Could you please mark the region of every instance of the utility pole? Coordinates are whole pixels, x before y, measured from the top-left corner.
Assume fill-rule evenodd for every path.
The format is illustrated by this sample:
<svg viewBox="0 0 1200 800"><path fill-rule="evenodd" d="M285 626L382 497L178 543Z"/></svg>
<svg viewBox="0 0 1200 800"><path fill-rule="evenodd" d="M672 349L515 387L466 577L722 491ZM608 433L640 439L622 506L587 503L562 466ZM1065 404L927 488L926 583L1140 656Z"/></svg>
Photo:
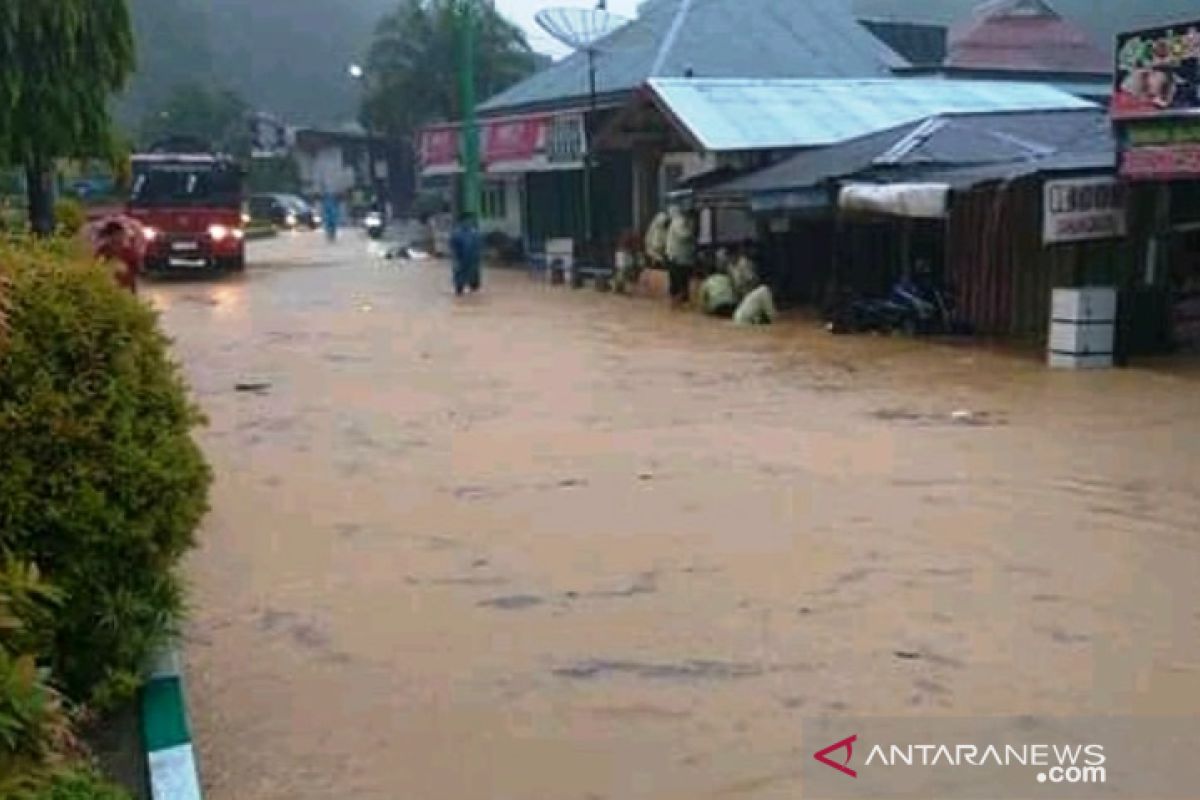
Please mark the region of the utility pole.
<svg viewBox="0 0 1200 800"><path fill-rule="evenodd" d="M479 10L477 0L459 0L456 6L456 19L459 29L459 95L462 115L461 152L464 170L462 184L462 211L478 217L480 210L481 176L479 127L476 109L476 48Z"/></svg>

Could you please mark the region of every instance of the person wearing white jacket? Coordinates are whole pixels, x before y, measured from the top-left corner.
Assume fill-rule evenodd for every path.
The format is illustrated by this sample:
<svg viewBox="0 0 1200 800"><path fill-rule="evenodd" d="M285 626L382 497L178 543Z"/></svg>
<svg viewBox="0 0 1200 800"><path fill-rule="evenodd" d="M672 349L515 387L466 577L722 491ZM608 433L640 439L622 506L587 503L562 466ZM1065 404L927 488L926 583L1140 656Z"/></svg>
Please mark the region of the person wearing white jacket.
<svg viewBox="0 0 1200 800"><path fill-rule="evenodd" d="M652 221L645 235L644 242L644 249L648 264L655 269L664 265L666 257L666 248L667 232L670 222L670 216L665 212L659 212Z"/></svg>

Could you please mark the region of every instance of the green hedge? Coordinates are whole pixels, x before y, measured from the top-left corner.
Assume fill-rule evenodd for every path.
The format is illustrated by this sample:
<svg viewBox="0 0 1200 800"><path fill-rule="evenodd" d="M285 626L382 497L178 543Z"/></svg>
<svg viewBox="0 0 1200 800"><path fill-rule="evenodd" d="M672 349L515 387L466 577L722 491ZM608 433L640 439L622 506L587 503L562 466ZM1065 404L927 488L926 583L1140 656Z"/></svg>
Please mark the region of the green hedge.
<svg viewBox="0 0 1200 800"><path fill-rule="evenodd" d="M79 746L71 730L71 718L61 694L50 684L48 670L39 665L53 645L48 633L53 615L63 600L60 594L46 584L36 568L7 556L0 563L0 798L7 800L129 800L128 795L96 774L81 758Z"/></svg>
<svg viewBox="0 0 1200 800"><path fill-rule="evenodd" d="M130 800L129 795L124 791L112 785L94 771L85 767L76 767L56 773L44 784L35 790L18 796L13 800Z"/></svg>
<svg viewBox="0 0 1200 800"><path fill-rule="evenodd" d="M206 510L210 472L190 433L202 419L189 400L153 311L115 285L107 271L63 245L8 241L0 244L0 281L7 282L7 338L0 342L0 501L0 550L35 565L63 597L51 620L47 664L69 699L103 709L135 690L141 668L152 650L175 630L183 611L183 594L176 566L193 542L193 533Z"/></svg>

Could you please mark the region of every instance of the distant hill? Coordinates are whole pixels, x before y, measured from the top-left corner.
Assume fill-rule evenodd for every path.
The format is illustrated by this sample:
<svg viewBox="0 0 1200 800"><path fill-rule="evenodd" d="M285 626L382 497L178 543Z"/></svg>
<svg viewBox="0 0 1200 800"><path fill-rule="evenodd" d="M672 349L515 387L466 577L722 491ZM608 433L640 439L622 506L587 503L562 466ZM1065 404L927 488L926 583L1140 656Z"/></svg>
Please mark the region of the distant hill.
<svg viewBox="0 0 1200 800"><path fill-rule="evenodd" d="M118 105L121 120L129 123L138 121L175 83L194 78L234 88L256 107L277 112L299 122L321 123L342 121L352 116L357 108L357 90L345 73L348 64L365 53L376 21L395 5L395 0L131 0L138 37L140 69L127 95ZM1091 32L1102 49L1109 49L1117 31L1200 16L1197 0L1048 0L1053 7ZM977 4L976 0L849 0L860 17L949 24L966 16ZM720 0L735 8L739 0Z"/></svg>
<svg viewBox="0 0 1200 800"><path fill-rule="evenodd" d="M277 112L297 121L315 123L345 120L357 109L357 90L346 74L348 64L364 55L377 20L395 5L393 0L131 0L138 40L140 68L125 98L119 104L120 117L129 124L138 121L172 86L183 80L196 79L232 87L257 108Z"/></svg>
<svg viewBox="0 0 1200 800"><path fill-rule="evenodd" d="M1200 4L1195 0L1047 0L1048 4L1065 17L1075 22L1091 33L1097 44L1107 51L1115 48L1115 36L1120 32L1167 23L1181 22L1200 18ZM859 18L933 23L947 25L967 17L978 4L978 0L878 0L850 0Z"/></svg>

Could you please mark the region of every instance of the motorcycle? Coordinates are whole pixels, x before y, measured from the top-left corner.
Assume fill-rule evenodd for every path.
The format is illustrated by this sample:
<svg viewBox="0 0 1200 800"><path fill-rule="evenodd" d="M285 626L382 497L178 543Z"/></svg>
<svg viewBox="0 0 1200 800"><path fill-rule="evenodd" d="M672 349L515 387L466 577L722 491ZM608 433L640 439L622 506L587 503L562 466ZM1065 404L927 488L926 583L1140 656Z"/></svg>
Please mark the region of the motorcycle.
<svg viewBox="0 0 1200 800"><path fill-rule="evenodd" d="M941 288L931 282L919 283L911 279L903 279L894 286L889 301L897 310L899 322L899 330L908 335L923 335L949 333L952 328L952 316L949 301Z"/></svg>
<svg viewBox="0 0 1200 800"><path fill-rule="evenodd" d="M952 333L959 329L953 322L953 306L948 294L930 281L920 281L906 278L896 282L887 298L865 298L849 295L844 297L827 316L829 331L836 334L870 332L888 334L899 332L909 335L922 335Z"/></svg>
<svg viewBox="0 0 1200 800"><path fill-rule="evenodd" d="M364 227L369 238L376 240L382 239L385 231L385 225L383 215L377 211L369 211L364 218Z"/></svg>

